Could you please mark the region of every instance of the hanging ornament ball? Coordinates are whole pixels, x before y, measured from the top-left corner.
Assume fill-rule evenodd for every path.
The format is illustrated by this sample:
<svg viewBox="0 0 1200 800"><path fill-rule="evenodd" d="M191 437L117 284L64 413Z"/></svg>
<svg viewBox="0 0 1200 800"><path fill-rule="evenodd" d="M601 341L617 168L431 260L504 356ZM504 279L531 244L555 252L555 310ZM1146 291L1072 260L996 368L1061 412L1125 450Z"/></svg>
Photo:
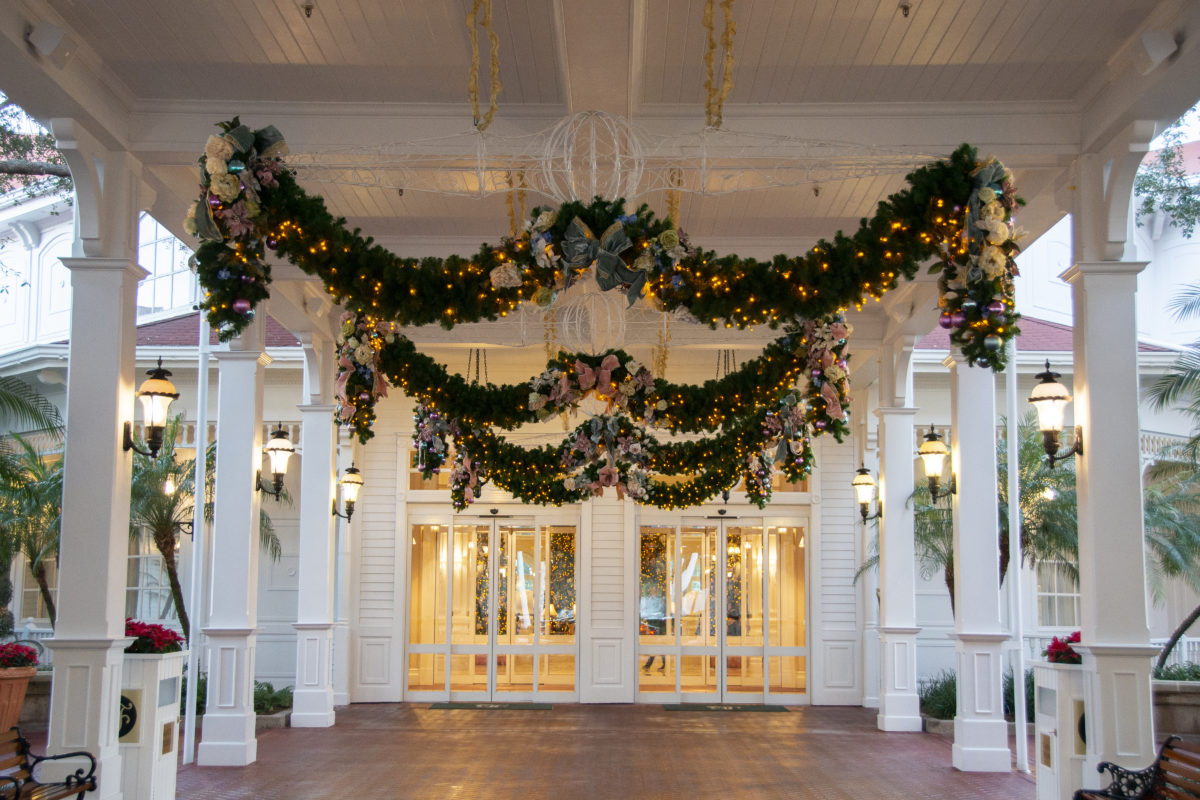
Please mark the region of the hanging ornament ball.
<svg viewBox="0 0 1200 800"><path fill-rule="evenodd" d="M947 330L953 326L952 315L948 313L942 313L939 317L938 322L940 327Z"/></svg>
<svg viewBox="0 0 1200 800"><path fill-rule="evenodd" d="M266 240L266 246L274 251L278 247L279 243L278 239L274 237L268 237Z"/></svg>
<svg viewBox="0 0 1200 800"><path fill-rule="evenodd" d="M811 372L812 378L815 380L819 380L822 374L822 370L819 368L814 368Z"/></svg>
<svg viewBox="0 0 1200 800"><path fill-rule="evenodd" d="M990 334L984 338L984 347L991 352L996 352L1001 348L1003 341L1001 337L994 334Z"/></svg>
<svg viewBox="0 0 1200 800"><path fill-rule="evenodd" d="M222 204L221 199L217 195L211 194L208 197L208 202L211 208L219 208Z"/></svg>
<svg viewBox="0 0 1200 800"><path fill-rule="evenodd" d="M954 327L962 327L966 320L966 315L961 310L953 312L950 316L951 324Z"/></svg>
<svg viewBox="0 0 1200 800"><path fill-rule="evenodd" d="M824 430L827 426L826 420L822 419L818 419L813 423L815 428L818 430Z"/></svg>
<svg viewBox="0 0 1200 800"><path fill-rule="evenodd" d="M987 312L991 315L999 315L1005 311L1005 304L999 300L992 300L986 307Z"/></svg>
<svg viewBox="0 0 1200 800"><path fill-rule="evenodd" d="M232 309L236 314L245 315L251 310L251 304L249 300L242 298L235 299L232 304Z"/></svg>
<svg viewBox="0 0 1200 800"><path fill-rule="evenodd" d="M977 303L973 300L968 298L964 299L961 305L961 309L965 312L969 312L977 308Z"/></svg>

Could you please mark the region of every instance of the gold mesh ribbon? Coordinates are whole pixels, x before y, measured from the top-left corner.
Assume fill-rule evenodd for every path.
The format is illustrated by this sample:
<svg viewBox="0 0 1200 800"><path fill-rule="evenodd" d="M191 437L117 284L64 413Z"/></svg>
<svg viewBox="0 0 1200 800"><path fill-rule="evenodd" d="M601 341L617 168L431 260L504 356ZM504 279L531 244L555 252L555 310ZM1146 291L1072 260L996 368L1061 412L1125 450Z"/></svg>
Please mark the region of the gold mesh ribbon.
<svg viewBox="0 0 1200 800"><path fill-rule="evenodd" d="M733 44L736 27L732 15L733 0L724 0L720 3L724 19L724 28L720 43L723 50L721 84L717 85L715 78L715 58L717 43L715 32L715 0L706 0L703 15L703 22L706 32L707 47L705 55L706 127L721 128L723 112L723 105L731 91L733 84L732 74L734 65Z"/></svg>
<svg viewBox="0 0 1200 800"><path fill-rule="evenodd" d="M492 26L492 0L474 0L472 7L466 16L466 24L471 47L472 59L468 80L468 93L476 128L482 132L489 127L498 108L498 96L502 88L499 76L499 39ZM490 67L489 108L481 118L479 100L479 81L480 55L478 39L478 30L479 26L487 33L490 45Z"/></svg>

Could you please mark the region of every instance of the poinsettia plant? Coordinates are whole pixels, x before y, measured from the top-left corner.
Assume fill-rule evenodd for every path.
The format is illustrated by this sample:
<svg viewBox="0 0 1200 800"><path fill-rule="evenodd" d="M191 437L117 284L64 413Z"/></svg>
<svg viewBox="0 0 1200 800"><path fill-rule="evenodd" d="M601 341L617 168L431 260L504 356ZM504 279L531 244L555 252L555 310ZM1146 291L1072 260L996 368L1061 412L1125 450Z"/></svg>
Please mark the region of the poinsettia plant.
<svg viewBox="0 0 1200 800"><path fill-rule="evenodd" d="M1080 642L1081 635L1080 631L1075 631L1063 639L1054 636L1042 654L1050 663L1080 664L1082 660L1080 655L1070 645Z"/></svg>
<svg viewBox="0 0 1200 800"><path fill-rule="evenodd" d="M127 618L125 632L126 637L134 637L134 641L125 649L125 653L149 653L158 654L178 652L183 649L184 638L177 632L159 624L143 622Z"/></svg>
<svg viewBox="0 0 1200 800"><path fill-rule="evenodd" d="M38 666L38 655L36 650L32 647L13 642L0 645L0 668Z"/></svg>

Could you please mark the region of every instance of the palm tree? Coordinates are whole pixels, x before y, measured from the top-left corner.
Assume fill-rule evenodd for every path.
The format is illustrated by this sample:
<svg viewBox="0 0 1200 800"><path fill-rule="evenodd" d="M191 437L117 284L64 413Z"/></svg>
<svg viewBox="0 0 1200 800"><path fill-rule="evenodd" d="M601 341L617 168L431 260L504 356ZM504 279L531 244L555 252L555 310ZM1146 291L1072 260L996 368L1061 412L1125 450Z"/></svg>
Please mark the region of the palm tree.
<svg viewBox="0 0 1200 800"><path fill-rule="evenodd" d="M36 581L53 627L56 619L56 607L49 583L48 566L57 558L60 532L63 465L62 459L50 460L19 435L13 434L12 438L17 450L0 449L0 529L5 543L0 549L11 555L20 551Z"/></svg>
<svg viewBox="0 0 1200 800"><path fill-rule="evenodd" d="M130 534L136 537L142 529L148 533L162 558L172 595L173 604L185 638L190 639L190 622L178 573L177 555L181 533L191 526L194 512L194 489L195 459L176 462L175 454L181 419L176 415L164 429L162 446L156 459L135 453L131 489ZM277 562L282 555L282 544L265 509L260 509L260 548ZM213 497L216 445L209 444L206 457L205 521L212 522L214 508ZM169 477L176 488L171 492L163 491ZM290 504L292 500L285 490L279 499Z"/></svg>
<svg viewBox="0 0 1200 800"><path fill-rule="evenodd" d="M19 425L28 430L46 431L56 435L61 434L63 423L57 408L28 384L17 377L0 377L0 422L10 428Z"/></svg>

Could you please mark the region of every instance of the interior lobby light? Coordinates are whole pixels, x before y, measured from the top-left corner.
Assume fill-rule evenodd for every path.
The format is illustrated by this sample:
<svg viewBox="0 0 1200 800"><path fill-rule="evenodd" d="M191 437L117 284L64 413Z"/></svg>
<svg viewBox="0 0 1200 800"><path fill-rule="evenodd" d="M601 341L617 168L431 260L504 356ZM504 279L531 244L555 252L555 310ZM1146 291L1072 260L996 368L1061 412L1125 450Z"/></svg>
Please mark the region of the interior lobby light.
<svg viewBox="0 0 1200 800"><path fill-rule="evenodd" d="M345 472L339 482L345 513L339 513L336 497L333 504L332 515L348 520L352 518L359 493L364 483L361 472L352 464Z"/></svg>
<svg viewBox="0 0 1200 800"><path fill-rule="evenodd" d="M132 422L125 422L123 448L126 451L132 450L153 459L157 457L163 441L163 431L167 420L170 404L180 396L169 377L173 373L163 368L160 356L157 366L147 371L148 378L142 383L135 395L142 404L146 446L148 450L143 450L135 445L132 433Z"/></svg>
<svg viewBox="0 0 1200 800"><path fill-rule="evenodd" d="M261 479L261 469L256 479L256 488L278 500L282 491L289 460L295 449L286 431L280 422L271 433L271 437L263 449L268 458L268 462L272 477L272 483L271 487L264 486Z"/></svg>
<svg viewBox="0 0 1200 800"><path fill-rule="evenodd" d="M924 435L924 441L918 450L918 454L922 459L932 503L936 504L939 498L956 493L956 480L952 473L944 490L940 486L940 481L946 457L950 454L949 449L942 440L942 435L937 433L931 423L929 432Z"/></svg>
<svg viewBox="0 0 1200 800"><path fill-rule="evenodd" d="M1043 444L1049 465L1052 469L1056 463L1077 454L1083 455L1082 438L1082 426L1076 426L1072 446L1060 453L1060 434L1064 425L1064 414L1066 406L1071 402L1072 398L1066 387L1057 380L1062 375L1052 371L1048 360L1045 361L1045 371L1035 375L1040 381L1034 388L1028 400L1035 408L1038 415L1038 425L1043 435Z"/></svg>

